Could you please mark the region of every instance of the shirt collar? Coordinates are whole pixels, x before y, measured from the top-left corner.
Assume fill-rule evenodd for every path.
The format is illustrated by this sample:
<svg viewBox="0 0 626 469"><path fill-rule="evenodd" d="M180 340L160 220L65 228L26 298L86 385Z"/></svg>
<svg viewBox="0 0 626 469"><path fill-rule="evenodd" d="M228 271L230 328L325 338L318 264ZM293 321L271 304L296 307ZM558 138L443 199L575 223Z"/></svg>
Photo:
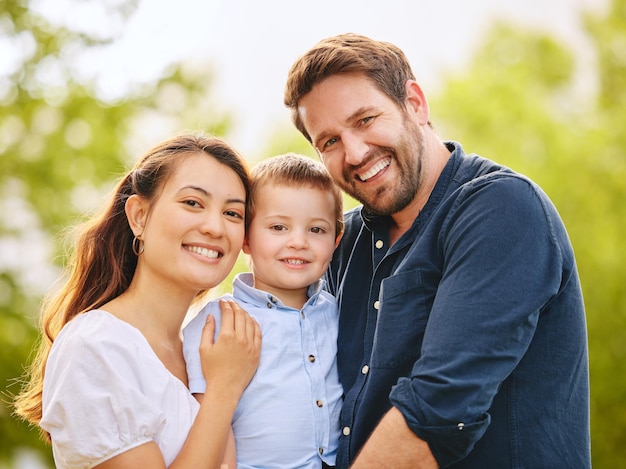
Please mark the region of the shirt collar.
<svg viewBox="0 0 626 469"><path fill-rule="evenodd" d="M279 298L267 292L253 288L253 274L249 272L237 274L233 282L233 291L235 297L244 301L255 304L270 302L276 305L284 308L288 308ZM307 293L308 299L304 307L310 304L315 304L320 294L323 290L325 282L322 278L316 282L308 286Z"/></svg>

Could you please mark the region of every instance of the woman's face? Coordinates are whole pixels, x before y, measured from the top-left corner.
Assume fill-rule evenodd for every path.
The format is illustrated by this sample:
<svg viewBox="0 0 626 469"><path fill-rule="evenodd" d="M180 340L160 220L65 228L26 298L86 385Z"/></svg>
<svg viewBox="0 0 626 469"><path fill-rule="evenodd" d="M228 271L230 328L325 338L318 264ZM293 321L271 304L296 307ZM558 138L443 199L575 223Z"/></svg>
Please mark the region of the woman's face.
<svg viewBox="0 0 626 469"><path fill-rule="evenodd" d="M189 156L178 163L171 176L165 183L160 194L150 209L143 232L144 249L138 268L149 275L155 287L171 289L191 289L196 293L200 290L212 288L224 280L231 270L241 249L244 236L244 223L246 195L244 185L234 170L207 154L199 153Z"/></svg>

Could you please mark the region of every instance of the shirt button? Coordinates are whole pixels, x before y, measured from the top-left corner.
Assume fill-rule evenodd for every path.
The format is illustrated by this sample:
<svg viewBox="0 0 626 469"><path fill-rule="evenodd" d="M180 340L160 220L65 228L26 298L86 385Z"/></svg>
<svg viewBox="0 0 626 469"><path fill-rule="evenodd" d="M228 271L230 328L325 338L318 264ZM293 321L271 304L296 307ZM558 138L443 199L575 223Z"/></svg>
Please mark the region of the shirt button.
<svg viewBox="0 0 626 469"><path fill-rule="evenodd" d="M319 449L318 447L318 452L321 456L323 454L324 450L324 449L320 447Z"/></svg>
<svg viewBox="0 0 626 469"><path fill-rule="evenodd" d="M323 403L322 400L316 400L316 404L319 408L323 407Z"/></svg>
<svg viewBox="0 0 626 469"><path fill-rule="evenodd" d="M308 359L311 363L315 362L316 359L314 355L310 355L309 354Z"/></svg>
<svg viewBox="0 0 626 469"><path fill-rule="evenodd" d="M367 374L369 370L369 366L368 365L364 365L361 370L361 372L364 376L365 375Z"/></svg>
<svg viewBox="0 0 626 469"><path fill-rule="evenodd" d="M459 431L462 431L464 428L465 424L461 422L457 424L457 427Z"/></svg>
<svg viewBox="0 0 626 469"><path fill-rule="evenodd" d="M268 307L266 308L272 309L273 307L272 303L268 302L266 306Z"/></svg>
<svg viewBox="0 0 626 469"><path fill-rule="evenodd" d="M342 429L343 436L349 436L351 431L350 429L351 428L347 426Z"/></svg>
<svg viewBox="0 0 626 469"><path fill-rule="evenodd" d="M379 308L380 303L377 299L377 301L375 301L373 305L376 310L380 309Z"/></svg>
<svg viewBox="0 0 626 469"><path fill-rule="evenodd" d="M300 314L302 319L305 319L305 316L304 311L303 313L302 310Z"/></svg>
<svg viewBox="0 0 626 469"><path fill-rule="evenodd" d="M381 249L383 247L384 243L382 240L377 240L375 244L375 246L377 249Z"/></svg>

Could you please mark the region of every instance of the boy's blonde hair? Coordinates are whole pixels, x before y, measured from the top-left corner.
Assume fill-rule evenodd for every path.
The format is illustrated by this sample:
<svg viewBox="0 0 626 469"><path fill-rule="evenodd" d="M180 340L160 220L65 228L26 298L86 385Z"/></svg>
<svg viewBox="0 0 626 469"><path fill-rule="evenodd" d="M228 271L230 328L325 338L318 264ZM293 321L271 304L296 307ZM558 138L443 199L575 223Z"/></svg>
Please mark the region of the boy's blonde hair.
<svg viewBox="0 0 626 469"><path fill-rule="evenodd" d="M308 187L317 188L331 193L335 203L335 238L343 232L343 200L340 188L336 186L324 165L320 162L308 157L294 153L288 153L269 158L259 163L252 169L250 183L250 191L248 199L246 219L246 228L249 226L255 215L255 204L259 190L269 184L274 185L281 185L291 187Z"/></svg>

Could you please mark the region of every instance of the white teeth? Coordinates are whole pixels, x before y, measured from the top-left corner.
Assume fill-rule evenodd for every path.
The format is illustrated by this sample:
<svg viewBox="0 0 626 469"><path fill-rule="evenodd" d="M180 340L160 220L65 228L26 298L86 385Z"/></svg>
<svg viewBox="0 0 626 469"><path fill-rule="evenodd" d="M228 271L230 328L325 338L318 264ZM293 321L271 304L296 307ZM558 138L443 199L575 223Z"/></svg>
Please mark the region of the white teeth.
<svg viewBox="0 0 626 469"><path fill-rule="evenodd" d="M386 159L381 161L376 164L365 173L358 176L361 181L367 181L367 180L375 175L383 169L390 165L390 159L388 158Z"/></svg>
<svg viewBox="0 0 626 469"><path fill-rule="evenodd" d="M216 258L220 255L217 251L207 249L207 248L195 246L188 246L187 249L192 252L196 253L204 257L209 258Z"/></svg>
<svg viewBox="0 0 626 469"><path fill-rule="evenodd" d="M285 259L285 262L292 265L298 265L305 264L306 262L306 261L298 259Z"/></svg>

